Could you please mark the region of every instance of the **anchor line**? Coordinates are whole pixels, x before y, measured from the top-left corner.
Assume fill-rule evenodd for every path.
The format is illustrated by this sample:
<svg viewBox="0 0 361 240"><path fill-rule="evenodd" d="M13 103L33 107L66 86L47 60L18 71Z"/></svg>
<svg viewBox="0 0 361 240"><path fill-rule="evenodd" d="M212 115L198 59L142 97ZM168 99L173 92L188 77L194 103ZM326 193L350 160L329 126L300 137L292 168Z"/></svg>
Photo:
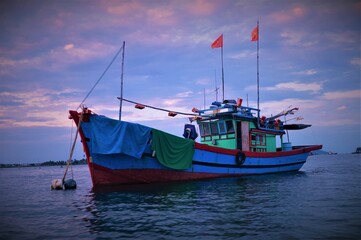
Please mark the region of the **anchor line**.
<svg viewBox="0 0 361 240"><path fill-rule="evenodd" d="M64 184L65 178L66 177L69 166L70 164L71 166L71 159L73 155L74 150L77 139L78 134L80 129L81 121L82 123L83 114L81 114L79 119L79 123L78 124L76 133L73 144L72 145L69 158L67 162L67 165L65 170L64 175L62 179L62 183Z"/></svg>

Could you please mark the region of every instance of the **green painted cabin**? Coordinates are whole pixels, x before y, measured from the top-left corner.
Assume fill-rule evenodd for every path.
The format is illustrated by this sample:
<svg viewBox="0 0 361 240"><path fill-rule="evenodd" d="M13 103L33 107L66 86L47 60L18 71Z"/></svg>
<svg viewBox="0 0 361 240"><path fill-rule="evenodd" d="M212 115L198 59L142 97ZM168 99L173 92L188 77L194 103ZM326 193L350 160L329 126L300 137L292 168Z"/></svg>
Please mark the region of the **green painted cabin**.
<svg viewBox="0 0 361 240"><path fill-rule="evenodd" d="M228 106L219 108L203 110L201 113L205 113L207 111L213 111L212 115L202 115L207 117L206 118L197 120L201 139L201 143L213 146L229 149L238 149L242 151L261 152L277 152L276 137L280 136L282 145L282 137L285 132L278 127L272 126L272 128L258 127L257 119L250 112L250 110L256 110L251 108L243 107L242 111L237 111L237 109L232 106L226 112L220 113L218 109L224 109Z"/></svg>

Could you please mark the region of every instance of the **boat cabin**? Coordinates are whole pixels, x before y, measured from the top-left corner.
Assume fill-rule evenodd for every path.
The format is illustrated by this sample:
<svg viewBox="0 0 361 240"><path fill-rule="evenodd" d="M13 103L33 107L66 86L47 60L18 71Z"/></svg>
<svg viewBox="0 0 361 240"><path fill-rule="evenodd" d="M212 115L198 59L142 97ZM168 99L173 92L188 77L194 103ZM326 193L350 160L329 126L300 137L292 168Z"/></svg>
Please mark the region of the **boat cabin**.
<svg viewBox="0 0 361 240"><path fill-rule="evenodd" d="M228 149L238 149L242 151L261 152L277 152L276 141L276 137L280 136L282 145L283 144L282 137L285 133L283 129L283 124L280 120L272 118L258 117L259 113L259 110L253 108L241 106L241 101L236 102L235 100L226 100L222 103L218 102L213 102L209 109L195 111L200 115L195 118L199 127L200 137L201 143Z"/></svg>

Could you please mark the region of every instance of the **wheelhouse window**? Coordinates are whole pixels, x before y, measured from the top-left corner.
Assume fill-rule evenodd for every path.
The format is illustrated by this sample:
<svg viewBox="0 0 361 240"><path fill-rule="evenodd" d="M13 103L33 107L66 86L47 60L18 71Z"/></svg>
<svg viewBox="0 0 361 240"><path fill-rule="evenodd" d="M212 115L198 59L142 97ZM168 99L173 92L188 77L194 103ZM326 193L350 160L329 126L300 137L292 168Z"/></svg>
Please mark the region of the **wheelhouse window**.
<svg viewBox="0 0 361 240"><path fill-rule="evenodd" d="M234 129L233 121L232 120L228 120L227 122L226 120L226 125L227 133L234 133L235 132Z"/></svg>
<svg viewBox="0 0 361 240"><path fill-rule="evenodd" d="M226 126L224 121L219 121L219 133L221 134L225 134L226 132Z"/></svg>
<svg viewBox="0 0 361 240"><path fill-rule="evenodd" d="M257 152L265 152L266 150L266 136L265 134L257 133L252 133L251 138L251 147L252 151Z"/></svg>
<svg viewBox="0 0 361 240"><path fill-rule="evenodd" d="M210 136L210 127L208 123L203 123L205 124L201 124L199 127L201 136L203 137L204 136Z"/></svg>
<svg viewBox="0 0 361 240"><path fill-rule="evenodd" d="M266 144L266 138L265 134L255 134L253 133L251 137L252 137L252 145L257 146L265 146Z"/></svg>
<svg viewBox="0 0 361 240"><path fill-rule="evenodd" d="M218 126L217 122L213 122L210 124L211 130L211 134L214 135L218 135L219 134L218 127Z"/></svg>

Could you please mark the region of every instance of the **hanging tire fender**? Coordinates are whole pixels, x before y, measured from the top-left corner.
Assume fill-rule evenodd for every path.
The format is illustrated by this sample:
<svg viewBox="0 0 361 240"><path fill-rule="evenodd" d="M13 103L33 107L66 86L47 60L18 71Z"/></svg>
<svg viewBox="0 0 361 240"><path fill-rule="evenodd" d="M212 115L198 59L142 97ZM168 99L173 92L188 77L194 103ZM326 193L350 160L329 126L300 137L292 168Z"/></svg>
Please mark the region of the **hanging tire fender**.
<svg viewBox="0 0 361 240"><path fill-rule="evenodd" d="M235 159L235 161L237 166L242 166L245 161L246 157L246 156L244 152L239 151L236 156Z"/></svg>

